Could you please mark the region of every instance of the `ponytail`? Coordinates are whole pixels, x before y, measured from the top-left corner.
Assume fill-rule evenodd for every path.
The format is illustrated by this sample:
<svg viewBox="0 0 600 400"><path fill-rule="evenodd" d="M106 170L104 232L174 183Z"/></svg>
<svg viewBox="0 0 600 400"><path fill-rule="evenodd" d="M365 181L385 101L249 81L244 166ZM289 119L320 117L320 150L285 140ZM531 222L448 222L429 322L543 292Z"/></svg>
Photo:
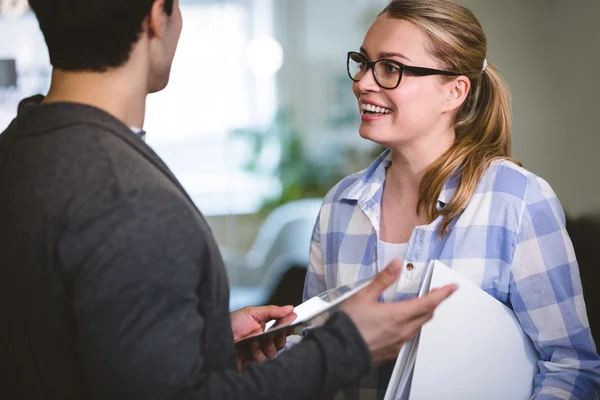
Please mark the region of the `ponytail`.
<svg viewBox="0 0 600 400"><path fill-rule="evenodd" d="M457 113L455 124L456 139L453 145L427 169L420 184L417 211L424 208L430 221L436 219L439 215L443 216L438 232L441 238L453 220L457 217L471 198L484 172L495 159L508 159L520 165L517 161L511 159L511 120L510 97L508 87L493 65L488 65L476 78L471 78L472 87L471 92ZM437 210L437 200L445 183L457 172L460 174L457 188L452 198L444 208Z"/></svg>

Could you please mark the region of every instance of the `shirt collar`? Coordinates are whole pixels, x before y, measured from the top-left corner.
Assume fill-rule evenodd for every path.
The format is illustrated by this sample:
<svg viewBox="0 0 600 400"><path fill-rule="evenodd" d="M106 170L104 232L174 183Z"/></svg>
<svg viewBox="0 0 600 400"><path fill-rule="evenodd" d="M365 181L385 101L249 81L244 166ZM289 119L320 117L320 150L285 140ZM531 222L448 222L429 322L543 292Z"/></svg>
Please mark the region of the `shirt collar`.
<svg viewBox="0 0 600 400"><path fill-rule="evenodd" d="M346 188L340 195L340 199L350 200L354 200L362 203L374 197L378 190L380 190L384 183L385 179L385 173L386 169L391 163L391 151L387 148L382 154L378 156L374 162L365 170L359 176L357 180Z"/></svg>
<svg viewBox="0 0 600 400"><path fill-rule="evenodd" d="M134 133L135 134L143 140L145 141L146 137L146 133L143 129L135 127L130 127L130 128Z"/></svg>
<svg viewBox="0 0 600 400"><path fill-rule="evenodd" d="M356 181L347 187L340 195L340 199L345 200L352 200L356 201L360 204L365 204L372 200L378 201L375 197L378 193L381 197L381 190L385 181L386 170L391 164L392 160L391 151L387 148L359 177ZM452 198L460 181L460 173L456 171L444 185L438 197L438 206L440 209L446 206Z"/></svg>

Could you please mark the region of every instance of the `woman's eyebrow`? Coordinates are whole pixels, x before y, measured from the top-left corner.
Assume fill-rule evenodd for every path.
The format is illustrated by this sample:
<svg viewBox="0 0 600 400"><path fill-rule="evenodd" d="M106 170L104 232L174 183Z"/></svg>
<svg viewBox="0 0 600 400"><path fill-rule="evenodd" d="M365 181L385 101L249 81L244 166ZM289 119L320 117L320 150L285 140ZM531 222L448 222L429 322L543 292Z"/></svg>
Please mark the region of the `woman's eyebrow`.
<svg viewBox="0 0 600 400"><path fill-rule="evenodd" d="M408 57L400 53L392 52L380 52L379 54L379 58L383 58L396 57L401 58L407 61L411 62L411 59Z"/></svg>

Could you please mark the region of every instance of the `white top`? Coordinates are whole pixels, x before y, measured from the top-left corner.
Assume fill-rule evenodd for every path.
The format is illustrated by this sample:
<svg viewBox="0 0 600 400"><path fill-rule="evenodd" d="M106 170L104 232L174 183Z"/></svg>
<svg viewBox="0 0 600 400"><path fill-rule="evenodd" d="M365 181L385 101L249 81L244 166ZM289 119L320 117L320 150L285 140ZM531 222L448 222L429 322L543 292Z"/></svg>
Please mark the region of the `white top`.
<svg viewBox="0 0 600 400"><path fill-rule="evenodd" d="M403 261L405 257L408 246L408 243L388 243L380 240L380 248L382 259L382 265L386 266L394 259L399 259ZM383 298L385 302L392 302L394 299L398 283L396 280L396 283L385 290L383 294Z"/></svg>

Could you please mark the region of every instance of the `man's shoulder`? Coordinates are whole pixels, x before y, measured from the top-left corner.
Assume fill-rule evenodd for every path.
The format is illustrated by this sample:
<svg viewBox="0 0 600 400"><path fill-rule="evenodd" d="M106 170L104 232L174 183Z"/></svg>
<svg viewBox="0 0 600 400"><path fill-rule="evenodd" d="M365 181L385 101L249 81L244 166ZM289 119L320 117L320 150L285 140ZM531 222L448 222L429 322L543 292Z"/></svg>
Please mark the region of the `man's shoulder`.
<svg viewBox="0 0 600 400"><path fill-rule="evenodd" d="M108 112L92 105L65 101L44 103L44 96L37 95L22 100L19 104L17 115L11 123L2 134L8 136L16 138L26 138L32 142L38 141L63 140L67 137L74 144L81 144L94 135L104 135L109 132L124 134L129 132L129 128Z"/></svg>
<svg viewBox="0 0 600 400"><path fill-rule="evenodd" d="M10 125L0 136L0 164L5 172L10 176L9 172L18 169L25 171L37 171L41 174L30 175L29 177L51 178L55 174L73 179L82 174L88 175L85 179L93 178L93 174L86 174L86 172L98 172L112 160L111 152L123 144L118 141L110 140L110 128L83 121L79 121L63 125L51 126L43 130L31 130L21 127L18 120Z"/></svg>
<svg viewBox="0 0 600 400"><path fill-rule="evenodd" d="M19 197L26 201L34 201L49 214L69 212L82 217L115 206L133 193L143 194L145 188L162 186L155 178L162 176L149 170L147 160L130 141L139 141L125 125L112 121L112 117L104 118L102 113L87 106L71 105L66 106L52 104L48 107L33 104L29 110L24 110L0 136L0 170L3 188L10 188L10 197ZM62 118L53 118L48 112L56 112ZM33 121L37 116L48 122Z"/></svg>

